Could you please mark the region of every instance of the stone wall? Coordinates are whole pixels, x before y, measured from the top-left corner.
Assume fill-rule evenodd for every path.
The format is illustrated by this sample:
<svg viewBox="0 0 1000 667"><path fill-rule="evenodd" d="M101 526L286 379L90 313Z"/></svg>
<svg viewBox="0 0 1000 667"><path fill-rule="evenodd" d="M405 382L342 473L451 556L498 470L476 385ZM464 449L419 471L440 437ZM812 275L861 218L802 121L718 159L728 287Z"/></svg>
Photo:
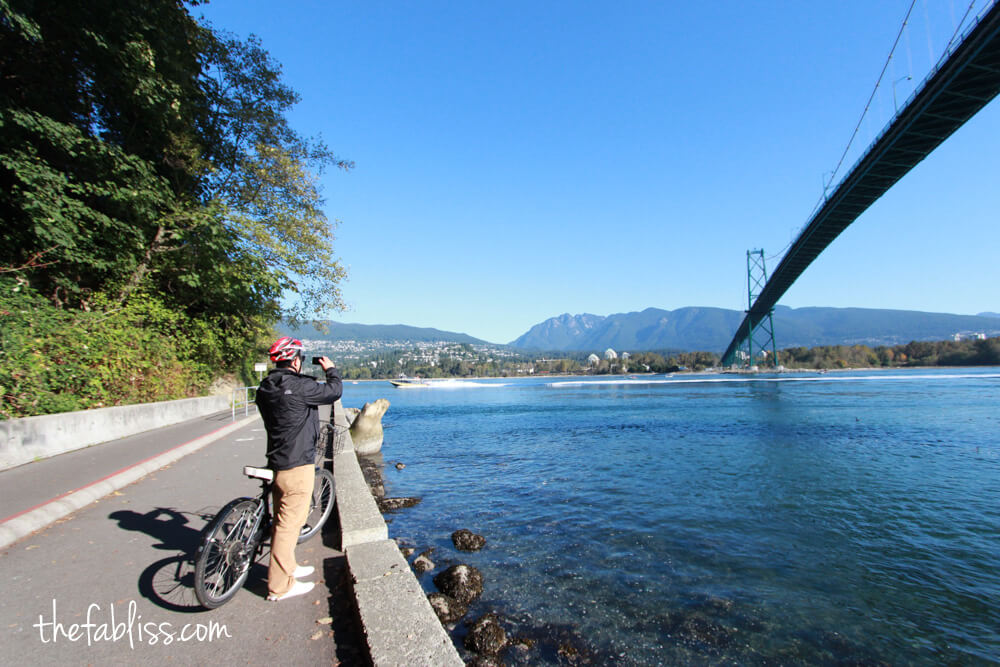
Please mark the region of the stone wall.
<svg viewBox="0 0 1000 667"><path fill-rule="evenodd" d="M66 452L125 437L149 430L177 423L230 408L230 397L223 395L89 410L0 421L0 470L6 469Z"/></svg>

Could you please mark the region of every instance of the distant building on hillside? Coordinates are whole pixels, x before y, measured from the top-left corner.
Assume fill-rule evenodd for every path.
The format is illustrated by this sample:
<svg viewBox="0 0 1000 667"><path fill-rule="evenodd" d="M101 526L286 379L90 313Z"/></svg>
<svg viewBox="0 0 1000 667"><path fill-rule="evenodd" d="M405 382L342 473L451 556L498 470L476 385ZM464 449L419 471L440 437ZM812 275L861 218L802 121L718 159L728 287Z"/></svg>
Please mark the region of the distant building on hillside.
<svg viewBox="0 0 1000 667"><path fill-rule="evenodd" d="M588 356L587 360L589 366L595 366L599 363L600 359L597 355L592 353Z"/></svg>
<svg viewBox="0 0 1000 667"><path fill-rule="evenodd" d="M617 353L611 348L608 348L604 353L604 358L609 361L618 359Z"/></svg>

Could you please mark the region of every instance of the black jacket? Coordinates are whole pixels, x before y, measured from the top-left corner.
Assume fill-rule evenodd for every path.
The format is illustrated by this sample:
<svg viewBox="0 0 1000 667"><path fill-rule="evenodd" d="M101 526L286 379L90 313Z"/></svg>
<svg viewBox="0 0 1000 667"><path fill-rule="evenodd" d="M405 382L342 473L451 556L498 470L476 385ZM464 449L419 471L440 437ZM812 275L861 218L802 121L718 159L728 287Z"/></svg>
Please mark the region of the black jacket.
<svg viewBox="0 0 1000 667"><path fill-rule="evenodd" d="M267 431L267 447L268 467L274 470L285 470L314 463L316 456L315 444L319 433L318 405L332 404L342 396L342 382L336 370L332 368L326 371L326 384L321 384L311 377L300 374L286 368L279 368L269 372L257 389L255 401L259 409Z"/></svg>

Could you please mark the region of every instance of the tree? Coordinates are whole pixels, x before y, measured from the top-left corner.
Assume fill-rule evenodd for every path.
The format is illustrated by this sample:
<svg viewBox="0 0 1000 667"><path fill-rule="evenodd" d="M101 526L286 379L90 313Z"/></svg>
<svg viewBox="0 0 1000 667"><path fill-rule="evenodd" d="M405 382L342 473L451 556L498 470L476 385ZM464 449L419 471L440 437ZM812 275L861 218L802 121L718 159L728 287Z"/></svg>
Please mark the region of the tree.
<svg viewBox="0 0 1000 667"><path fill-rule="evenodd" d="M314 176L330 164L346 170L354 166L352 162L338 159L320 140L303 138L289 126L285 114L299 99L297 94L280 81L280 66L272 60L255 36L243 42L225 34L214 34L208 45L206 74L203 78L210 108L205 132L210 138L212 169L206 182L206 198L219 205L224 222L236 237L239 247L282 279L281 288L295 295L285 314L295 319L343 308L339 286L346 273L334 256L332 227L321 208L323 202Z"/></svg>
<svg viewBox="0 0 1000 667"><path fill-rule="evenodd" d="M89 306L90 295L103 291L122 300L144 287L197 314L278 316L278 296L288 294L286 314L298 318L342 307L339 285L345 273L333 255L332 226L324 215L315 175L330 163L348 169L352 163L337 159L320 141L303 138L289 126L285 114L299 99L280 79L280 68L253 37L244 42L197 23L176 0L152 0L142 3L2 0L0 71L10 96L0 111L0 213L5 222L0 251L0 267L25 267L34 256L42 259L26 274L32 284L59 306Z"/></svg>
<svg viewBox="0 0 1000 667"><path fill-rule="evenodd" d="M197 54L187 47L199 29L184 12L171 11L167 3L133 4L102 1L84 4L67 2L34 3L2 1L0 69L8 95L0 113L0 213L5 223L0 263L8 267L24 266L24 258L42 253L45 263L29 273L30 280L59 305L86 305L88 294L114 283L122 284L135 271L161 221L180 221L191 179L186 177L185 158L193 149L191 128L184 118L195 113Z"/></svg>
<svg viewBox="0 0 1000 667"><path fill-rule="evenodd" d="M102 323L117 331L144 328L160 337L147 350L171 350L179 362L199 366L190 376L206 381L205 369L238 370L280 316L300 319L342 307L339 284L345 274L333 253L333 226L324 215L316 175L329 164L348 169L352 163L337 159L321 141L302 137L289 126L285 115L298 98L281 80L280 69L255 38L242 41L197 22L186 9L199 1L149 0L145 2L0 0L0 76L5 90L0 102L0 295L4 331L31 330L31 317L60 325L32 336L0 340L3 365L28 363L24 354L59 348L65 356L85 356L86 340L72 337ZM31 393L14 368L2 389L20 397ZM40 303L16 311L2 307L29 294ZM71 316L46 316L42 303Z"/></svg>

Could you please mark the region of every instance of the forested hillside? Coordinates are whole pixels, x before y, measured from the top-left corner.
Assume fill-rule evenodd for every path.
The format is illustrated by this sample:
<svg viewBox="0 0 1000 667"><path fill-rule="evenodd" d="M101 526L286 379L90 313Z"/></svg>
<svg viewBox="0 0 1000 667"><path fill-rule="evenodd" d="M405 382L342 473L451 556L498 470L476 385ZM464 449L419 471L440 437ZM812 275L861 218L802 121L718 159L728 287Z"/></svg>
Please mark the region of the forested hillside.
<svg viewBox="0 0 1000 667"><path fill-rule="evenodd" d="M343 271L333 254L331 227L314 176L327 166L350 168L323 144L293 131L284 116L298 98L281 80L280 69L254 37L244 41L196 21L185 4L170 0L121 1L0 0L0 73L4 93L0 101L0 417L7 418L100 406L199 395L221 374L244 374L280 317L299 319L340 307Z"/></svg>
<svg viewBox="0 0 1000 667"><path fill-rule="evenodd" d="M514 348L571 351L599 351L609 348L632 351L671 349L723 352L744 315L740 311L702 307L688 307L669 311L649 307L641 312L619 313L604 317L586 314L574 316L566 314L542 322L511 343ZM895 345L914 340L943 340L958 334L982 333L988 336L1000 335L1000 320L981 314L976 316L883 309L810 307L794 309L778 305L774 310L774 328L779 344L792 347L810 347L824 345Z"/></svg>
<svg viewBox="0 0 1000 667"><path fill-rule="evenodd" d="M295 326L285 323L278 324L279 333L291 335L304 340L325 341L445 342L476 344L483 344L487 342L462 333L444 331L433 328L402 325L371 325L330 321L320 321L312 323L305 323Z"/></svg>

